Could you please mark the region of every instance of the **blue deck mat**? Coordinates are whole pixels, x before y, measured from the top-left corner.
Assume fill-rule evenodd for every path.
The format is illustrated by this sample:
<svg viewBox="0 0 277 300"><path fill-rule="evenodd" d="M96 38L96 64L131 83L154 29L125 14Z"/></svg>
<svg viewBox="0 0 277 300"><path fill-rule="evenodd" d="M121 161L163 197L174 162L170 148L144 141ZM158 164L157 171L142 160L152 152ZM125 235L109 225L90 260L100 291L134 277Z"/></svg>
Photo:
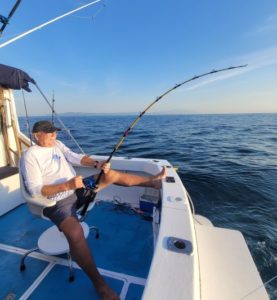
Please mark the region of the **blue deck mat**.
<svg viewBox="0 0 277 300"><path fill-rule="evenodd" d="M69 271L67 266L56 265L49 273L31 295L28 299L33 300L50 300L48 299L55 300L65 299L68 300L77 300L99 299L95 289L83 271L76 269L74 269L75 278L74 282L69 282L68 279ZM108 285L119 295L123 286L123 282L109 277L104 277Z"/></svg>
<svg viewBox="0 0 277 300"><path fill-rule="evenodd" d="M55 265L39 285L32 293L28 299L38 300L51 299L56 300L61 299L74 300L99 299L95 290L91 283L83 271L74 268L75 280L72 284L68 281L69 271L68 267L59 265ZM38 277L48 264L47 262L30 257L26 258L26 270L21 272L19 269L20 263L21 255L0 250L0 258L1 262L0 267L0 274L1 278L0 285L0 300L5 299L9 294L11 298L7 299L19 299L22 295ZM123 285L123 281L118 280L104 276L105 280L110 287L120 295Z"/></svg>
<svg viewBox="0 0 277 300"><path fill-rule="evenodd" d="M28 257L26 260L26 270L22 272L19 270L21 256L17 254L4 251L0 250L0 279L0 300L4 299L10 294L14 294L16 297L11 299L18 299L27 289L45 268L48 263L37 259Z"/></svg>
<svg viewBox="0 0 277 300"><path fill-rule="evenodd" d="M85 221L91 226L97 226L100 231L100 239L96 240L93 236L93 232L91 232L88 241L98 267L139 277L147 278L153 254L153 235L152 222L144 219L140 214L130 214L130 211L126 210L119 210L117 206L111 203L101 202L95 205L93 209L89 213Z"/></svg>
<svg viewBox="0 0 277 300"><path fill-rule="evenodd" d="M125 300L140 300L142 297L143 292L144 288L144 286L133 284L132 283L129 287Z"/></svg>
<svg viewBox="0 0 277 300"><path fill-rule="evenodd" d="M30 213L26 205L27 204L23 204L0 217L0 243L8 245L23 248L25 249L36 248L38 239L42 232L53 225L50 221L37 217Z"/></svg>
<svg viewBox="0 0 277 300"><path fill-rule="evenodd" d="M152 222L144 219L141 215L135 214L131 214L128 209L123 211L117 209L118 207L111 203L100 202L90 211L85 221L91 226L97 226L100 231L100 239L96 240L92 231L88 238L88 242L92 251L98 267L117 272L139 277L147 278L153 253L153 243ZM53 225L51 222L32 215L25 204L23 204L6 214L0 217L0 243L26 249L30 249L36 247L38 238L43 231Z"/></svg>

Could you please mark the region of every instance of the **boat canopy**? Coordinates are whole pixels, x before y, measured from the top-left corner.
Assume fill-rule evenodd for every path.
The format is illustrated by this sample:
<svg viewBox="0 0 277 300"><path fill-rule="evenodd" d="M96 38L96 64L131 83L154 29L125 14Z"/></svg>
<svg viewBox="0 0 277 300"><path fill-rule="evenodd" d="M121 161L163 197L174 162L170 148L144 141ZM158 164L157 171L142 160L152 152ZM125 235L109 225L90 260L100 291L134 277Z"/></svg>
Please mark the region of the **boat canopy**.
<svg viewBox="0 0 277 300"><path fill-rule="evenodd" d="M31 89L29 87L29 82L35 84L35 81L25 72L19 69L12 67L6 65L0 64L0 86L4 88L17 89L23 89L31 93Z"/></svg>

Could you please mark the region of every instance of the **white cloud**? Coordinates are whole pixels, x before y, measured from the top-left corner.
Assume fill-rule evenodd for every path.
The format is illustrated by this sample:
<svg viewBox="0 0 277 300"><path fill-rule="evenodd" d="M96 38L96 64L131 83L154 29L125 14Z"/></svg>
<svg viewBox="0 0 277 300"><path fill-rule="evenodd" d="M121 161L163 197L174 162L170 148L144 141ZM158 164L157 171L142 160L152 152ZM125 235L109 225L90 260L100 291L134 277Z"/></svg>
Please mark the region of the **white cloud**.
<svg viewBox="0 0 277 300"><path fill-rule="evenodd" d="M63 87L70 88L75 88L79 87L79 83L73 82L75 83L64 80L61 80L57 82L57 84Z"/></svg>
<svg viewBox="0 0 277 300"><path fill-rule="evenodd" d="M277 46L273 46L275 47L267 48L262 50L249 53L240 57L239 59L241 59L247 62L250 66L251 67L256 69L259 68L275 64L277 63Z"/></svg>
<svg viewBox="0 0 277 300"><path fill-rule="evenodd" d="M249 65L246 68L236 69L212 75L212 77L207 77L199 82L195 81L194 85L187 86L179 90L181 93L184 89L189 90L193 90L202 86L216 82L222 80L233 77L239 76L245 73L249 73L249 72L269 66L273 65L277 63L277 46L257 51L242 55L238 57L230 58L226 64L226 65L236 65L245 64ZM230 60L232 63L230 64Z"/></svg>
<svg viewBox="0 0 277 300"><path fill-rule="evenodd" d="M237 69L231 70L226 73L216 73L212 78L208 78L204 80L199 83L195 83L193 86L187 87L187 90L193 90L197 88L214 82L229 78L237 76L243 73L247 72L247 68L243 68L241 69Z"/></svg>
<svg viewBox="0 0 277 300"><path fill-rule="evenodd" d="M276 13L267 17L263 23L259 27L255 28L255 29L253 33L256 34L262 34L271 33L277 31L277 13Z"/></svg>

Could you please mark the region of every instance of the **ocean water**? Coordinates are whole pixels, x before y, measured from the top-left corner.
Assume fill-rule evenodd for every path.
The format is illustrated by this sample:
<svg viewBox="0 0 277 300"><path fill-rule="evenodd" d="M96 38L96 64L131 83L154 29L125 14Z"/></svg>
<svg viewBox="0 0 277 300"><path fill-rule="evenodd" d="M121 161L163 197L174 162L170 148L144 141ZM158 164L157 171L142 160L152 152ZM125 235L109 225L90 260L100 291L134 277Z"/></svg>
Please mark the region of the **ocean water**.
<svg viewBox="0 0 277 300"><path fill-rule="evenodd" d="M196 212L209 218L215 226L236 229L242 232L264 283L277 275L277 134L277 114L237 114L235 115L145 115L130 133L116 154L118 156L138 157L166 159L179 168L178 172L193 200ZM124 132L137 116L94 116L68 117L61 118L72 134L87 154L108 155ZM266 286L271 299L277 299L277 278ZM58 137L74 150L79 150L65 133L61 132ZM26 132L26 118L20 118L21 129ZM46 118L41 118L30 117L31 126L37 120Z"/></svg>

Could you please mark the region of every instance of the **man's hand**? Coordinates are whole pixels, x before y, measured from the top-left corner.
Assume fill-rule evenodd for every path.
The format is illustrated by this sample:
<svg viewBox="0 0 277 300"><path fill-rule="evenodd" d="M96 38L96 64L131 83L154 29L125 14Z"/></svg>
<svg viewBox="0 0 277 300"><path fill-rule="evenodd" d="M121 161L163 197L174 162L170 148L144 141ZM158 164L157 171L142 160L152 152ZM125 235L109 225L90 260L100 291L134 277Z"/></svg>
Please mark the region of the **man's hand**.
<svg viewBox="0 0 277 300"><path fill-rule="evenodd" d="M111 165L110 163L106 163L106 161L101 161L97 164L97 168L103 170L104 173L107 174L109 172Z"/></svg>
<svg viewBox="0 0 277 300"><path fill-rule="evenodd" d="M84 187L83 183L83 179L82 176L76 176L66 182L52 185L44 185L41 190L41 194L44 196L51 196L56 194L62 192L70 190L76 190L76 189Z"/></svg>
<svg viewBox="0 0 277 300"><path fill-rule="evenodd" d="M103 170L103 171L105 174L108 173L111 167L111 165L110 163L106 163L106 161L98 161L94 159L93 160L90 156L84 155L82 159L81 160L81 165L85 166L92 167Z"/></svg>
<svg viewBox="0 0 277 300"><path fill-rule="evenodd" d="M76 190L76 189L84 187L83 183L83 179L82 176L76 176L74 177L67 182L68 186L69 189L72 190Z"/></svg>

